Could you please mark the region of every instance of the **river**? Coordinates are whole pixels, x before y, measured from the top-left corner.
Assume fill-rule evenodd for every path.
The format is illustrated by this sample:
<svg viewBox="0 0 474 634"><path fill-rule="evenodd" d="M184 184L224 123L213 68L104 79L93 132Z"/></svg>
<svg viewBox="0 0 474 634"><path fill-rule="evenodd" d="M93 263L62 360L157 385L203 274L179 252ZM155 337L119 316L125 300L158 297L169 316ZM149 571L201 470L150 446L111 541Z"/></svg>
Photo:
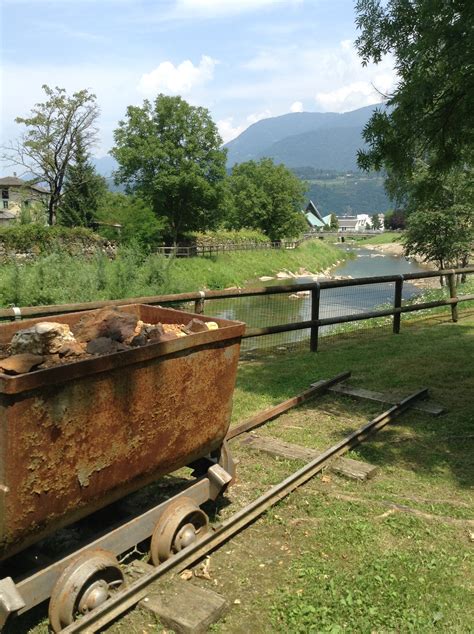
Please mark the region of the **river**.
<svg viewBox="0 0 474 634"><path fill-rule="evenodd" d="M283 295L247 297L207 301L205 305L205 313L213 316L244 321L250 327L260 327L306 320L310 318L310 297L301 295L290 297ZM393 303L394 283L387 283L363 286L321 290L320 317L325 318L369 311L388 303ZM345 261L331 271L331 277L348 277L352 278L420 272L427 270L415 261L356 246L340 245L339 248L355 256ZM301 330L245 340L242 347L246 351L277 346L283 348L288 345L308 338L309 330ZM301 284L311 282L316 278L310 277L268 281L264 285L289 284ZM403 300L408 300L421 293L421 289L406 282L403 286ZM323 336L336 326L329 326L320 330ZM248 286L262 286L262 282L258 281Z"/></svg>

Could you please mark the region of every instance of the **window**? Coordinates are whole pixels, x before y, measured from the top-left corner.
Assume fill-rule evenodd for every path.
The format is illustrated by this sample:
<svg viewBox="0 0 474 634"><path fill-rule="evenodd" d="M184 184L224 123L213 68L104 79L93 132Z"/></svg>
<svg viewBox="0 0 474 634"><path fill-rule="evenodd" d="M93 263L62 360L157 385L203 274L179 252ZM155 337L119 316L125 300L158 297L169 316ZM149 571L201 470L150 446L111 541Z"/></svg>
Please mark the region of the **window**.
<svg viewBox="0 0 474 634"><path fill-rule="evenodd" d="M3 200L3 207L4 209L8 209L8 200Z"/></svg>
<svg viewBox="0 0 474 634"><path fill-rule="evenodd" d="M2 199L4 200L8 200L9 198L9 190L7 189L2 189Z"/></svg>

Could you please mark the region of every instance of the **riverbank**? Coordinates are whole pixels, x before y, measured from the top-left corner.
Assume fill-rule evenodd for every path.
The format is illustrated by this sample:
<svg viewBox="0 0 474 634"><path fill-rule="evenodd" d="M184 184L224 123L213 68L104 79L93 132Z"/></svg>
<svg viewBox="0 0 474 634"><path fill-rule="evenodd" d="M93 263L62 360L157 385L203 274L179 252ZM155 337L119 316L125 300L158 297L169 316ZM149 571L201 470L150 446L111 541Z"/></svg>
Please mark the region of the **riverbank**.
<svg viewBox="0 0 474 634"><path fill-rule="evenodd" d="M360 244L366 249L388 255L398 257L405 257L405 253L403 244L395 240L400 240L400 234L388 234L386 237L386 241L377 242L376 240L371 238ZM413 280L411 282L412 284L420 288L427 289L436 289L440 287L440 283L438 278L425 278L427 279ZM410 256L410 259L415 261L428 271L435 270L438 268L432 263L424 261L420 256L413 255L415 256Z"/></svg>
<svg viewBox="0 0 474 634"><path fill-rule="evenodd" d="M59 252L40 257L36 261L22 264L14 263L3 264L0 270L0 306L5 307L12 304L22 306L103 300L186 292L209 289L222 289L232 287L242 287L262 276L274 276L281 271L290 271L296 274L303 270L317 274L333 266L349 256L336 247L318 240L311 240L294 249L277 249L223 253L212 257L202 257L171 259L156 255L146 256L132 249L122 249L113 262L101 254L91 258L75 257Z"/></svg>

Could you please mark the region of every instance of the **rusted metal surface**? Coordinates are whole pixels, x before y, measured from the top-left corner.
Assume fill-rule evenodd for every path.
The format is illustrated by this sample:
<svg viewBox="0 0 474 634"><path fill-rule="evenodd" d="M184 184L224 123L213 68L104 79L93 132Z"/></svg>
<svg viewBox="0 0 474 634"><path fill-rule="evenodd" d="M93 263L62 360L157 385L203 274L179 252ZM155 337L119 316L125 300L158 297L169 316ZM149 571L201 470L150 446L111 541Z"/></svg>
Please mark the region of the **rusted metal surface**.
<svg viewBox="0 0 474 634"><path fill-rule="evenodd" d="M178 339L12 377L0 374L0 534L0 559L4 559L60 527L91 513L162 475L178 469L219 448L225 438L230 420L231 402L244 323L213 319L219 324L218 330L194 334ZM122 309L149 323L187 323L193 314L147 306L129 306ZM0 344L9 341L13 333L21 327L27 327L40 320L0 325ZM56 317L57 321L74 324L83 314Z"/></svg>

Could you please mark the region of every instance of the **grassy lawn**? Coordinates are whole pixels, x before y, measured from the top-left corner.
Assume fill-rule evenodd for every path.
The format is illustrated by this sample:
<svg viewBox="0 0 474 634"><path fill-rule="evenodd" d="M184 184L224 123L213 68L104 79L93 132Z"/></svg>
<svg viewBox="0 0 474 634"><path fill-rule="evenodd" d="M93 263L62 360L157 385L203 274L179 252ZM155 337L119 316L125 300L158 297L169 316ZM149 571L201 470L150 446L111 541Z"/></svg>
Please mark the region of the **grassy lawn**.
<svg viewBox="0 0 474 634"><path fill-rule="evenodd" d="M360 246L364 246L366 244L386 244L400 241L403 234L399 232L392 232L388 231L383 233L372 236L368 238L364 238L359 242Z"/></svg>
<svg viewBox="0 0 474 634"><path fill-rule="evenodd" d="M308 387L311 382L351 369L351 385L406 395L427 385L432 399L446 407L446 413L436 418L414 410L408 412L349 455L379 467L376 478L363 483L344 479L329 472L311 481L281 502L248 529L210 556L210 579L194 577L188 582L175 577L174 583L195 584L220 592L232 605L225 619L211 629L220 633L275 632L474 632L474 619L472 550L473 546L474 423L473 408L474 310L463 311L457 324L449 322L449 311L421 320L403 323L401 335L393 335L386 329L366 330L323 339L317 355L306 351L277 353L259 361L241 362L234 402L233 424ZM385 409L381 404L361 402L343 396L327 395L292 410L256 432L322 450ZM254 452L234 440L231 447L238 462L238 480L216 507L207 509L213 520L226 518L296 469L301 463ZM142 634L165 631L149 613L137 609L107 629L114 634ZM46 632L45 618L30 631L36 634ZM162 580L155 591L164 590L171 581Z"/></svg>

